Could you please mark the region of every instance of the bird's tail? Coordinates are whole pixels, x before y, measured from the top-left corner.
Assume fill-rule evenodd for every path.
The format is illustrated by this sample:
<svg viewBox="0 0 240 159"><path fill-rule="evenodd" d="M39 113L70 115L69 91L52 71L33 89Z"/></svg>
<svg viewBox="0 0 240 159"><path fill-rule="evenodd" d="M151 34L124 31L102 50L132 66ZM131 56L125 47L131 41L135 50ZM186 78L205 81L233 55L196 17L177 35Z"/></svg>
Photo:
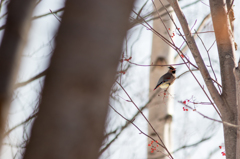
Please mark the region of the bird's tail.
<svg viewBox="0 0 240 159"><path fill-rule="evenodd" d="M160 86L158 85L153 89L155 90Z"/></svg>

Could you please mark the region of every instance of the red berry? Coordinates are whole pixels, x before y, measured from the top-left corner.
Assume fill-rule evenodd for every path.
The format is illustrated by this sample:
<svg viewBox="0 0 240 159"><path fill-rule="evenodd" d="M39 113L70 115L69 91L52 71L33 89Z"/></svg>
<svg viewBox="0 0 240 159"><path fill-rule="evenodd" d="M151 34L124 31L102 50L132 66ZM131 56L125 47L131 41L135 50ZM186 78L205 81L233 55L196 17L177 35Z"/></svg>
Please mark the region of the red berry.
<svg viewBox="0 0 240 159"><path fill-rule="evenodd" d="M226 156L225 152L222 152L222 155L225 156Z"/></svg>

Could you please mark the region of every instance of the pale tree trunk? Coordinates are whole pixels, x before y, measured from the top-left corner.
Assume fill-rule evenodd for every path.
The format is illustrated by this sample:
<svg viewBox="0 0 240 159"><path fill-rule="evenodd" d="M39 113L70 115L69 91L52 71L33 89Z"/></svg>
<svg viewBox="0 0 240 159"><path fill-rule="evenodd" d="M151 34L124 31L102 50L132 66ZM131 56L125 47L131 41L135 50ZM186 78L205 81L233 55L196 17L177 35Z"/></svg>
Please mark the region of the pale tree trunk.
<svg viewBox="0 0 240 159"><path fill-rule="evenodd" d="M227 13L227 8L226 4L224 0L210 0L210 6L212 19L215 33L218 51L219 56L221 73L222 87L222 94L219 93L213 83L196 44L194 40L185 17L180 8L177 0L168 0L174 10L183 29L187 42L188 46L192 53L207 87L212 98L215 104L218 108L221 113L220 116L223 122L231 123L229 124L224 124L224 135L226 155L227 159L235 159L240 156L236 156L237 135L237 131L236 127L230 126L230 124L237 125L237 108L236 87L234 73L233 73L235 66L235 52L233 35L229 21Z"/></svg>
<svg viewBox="0 0 240 159"><path fill-rule="evenodd" d="M167 149L171 151L172 145L172 129L171 122L172 124L173 102L172 98L173 92L173 86L171 85L166 93L164 98L164 89L158 94L161 96L156 96L152 101L148 107L149 111L149 120L155 129L162 139ZM153 34L152 48L151 61L154 65L164 65L173 64L174 60L173 49L162 40L157 35ZM170 28L170 32L173 31L173 25L168 15L164 15L166 16L161 17L164 23L164 25L160 19L153 21L153 28L162 35L168 39L170 39L166 29ZM168 67L154 66L150 68L150 89L149 98L155 93L153 90L157 83L160 77L168 71ZM151 150L152 146L148 146L148 158L156 158L154 159L162 158L163 154L167 154L166 153L163 148L158 147L157 149L161 152L154 151L152 154ZM159 141L159 139L150 126L148 128L148 135L155 139ZM154 3L157 9L162 7L161 3L157 0ZM170 3L166 1L162 1L165 6ZM165 12L166 12L164 8L163 11L159 13L160 15ZM148 143L151 143L151 139L148 139ZM168 158L167 156L163 158ZM156 144L153 145L156 146Z"/></svg>
<svg viewBox="0 0 240 159"><path fill-rule="evenodd" d="M133 4L133 0L123 0L119 1L105 0L89 0L85 1L75 0L67 0L65 10L62 18L62 22L56 38L56 47L50 63L45 82L42 95L42 100L39 109L38 116L33 125L31 133L30 141L26 148L24 159L96 159L103 139L104 126L108 107L109 93L113 83L122 48L122 43L128 27L128 20Z"/></svg>
<svg viewBox="0 0 240 159"><path fill-rule="evenodd" d="M13 87L16 79L20 61L23 50L26 43L30 26L33 9L35 4L35 0L25 0L19 1L15 0L11 0L9 3L7 8L8 12L4 33L0 48L0 148L2 143L5 126L11 99L13 92Z"/></svg>

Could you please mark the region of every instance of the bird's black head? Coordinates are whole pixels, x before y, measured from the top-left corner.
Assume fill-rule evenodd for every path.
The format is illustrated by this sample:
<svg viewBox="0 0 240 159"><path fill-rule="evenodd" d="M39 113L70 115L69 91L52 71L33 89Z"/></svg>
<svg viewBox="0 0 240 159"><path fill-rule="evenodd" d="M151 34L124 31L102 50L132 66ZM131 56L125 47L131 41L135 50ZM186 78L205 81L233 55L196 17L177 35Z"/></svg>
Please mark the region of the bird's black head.
<svg viewBox="0 0 240 159"><path fill-rule="evenodd" d="M170 69L173 74L177 73L176 72L176 68L175 68L171 66L167 67Z"/></svg>

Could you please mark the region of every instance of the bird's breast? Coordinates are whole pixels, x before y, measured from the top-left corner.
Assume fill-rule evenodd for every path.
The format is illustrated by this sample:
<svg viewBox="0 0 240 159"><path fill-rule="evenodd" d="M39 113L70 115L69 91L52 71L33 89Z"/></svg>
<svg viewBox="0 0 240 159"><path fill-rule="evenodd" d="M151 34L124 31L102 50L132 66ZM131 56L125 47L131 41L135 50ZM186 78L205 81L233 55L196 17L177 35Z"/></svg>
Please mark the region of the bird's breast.
<svg viewBox="0 0 240 159"><path fill-rule="evenodd" d="M163 83L158 87L163 88L165 88L169 87L169 83Z"/></svg>

